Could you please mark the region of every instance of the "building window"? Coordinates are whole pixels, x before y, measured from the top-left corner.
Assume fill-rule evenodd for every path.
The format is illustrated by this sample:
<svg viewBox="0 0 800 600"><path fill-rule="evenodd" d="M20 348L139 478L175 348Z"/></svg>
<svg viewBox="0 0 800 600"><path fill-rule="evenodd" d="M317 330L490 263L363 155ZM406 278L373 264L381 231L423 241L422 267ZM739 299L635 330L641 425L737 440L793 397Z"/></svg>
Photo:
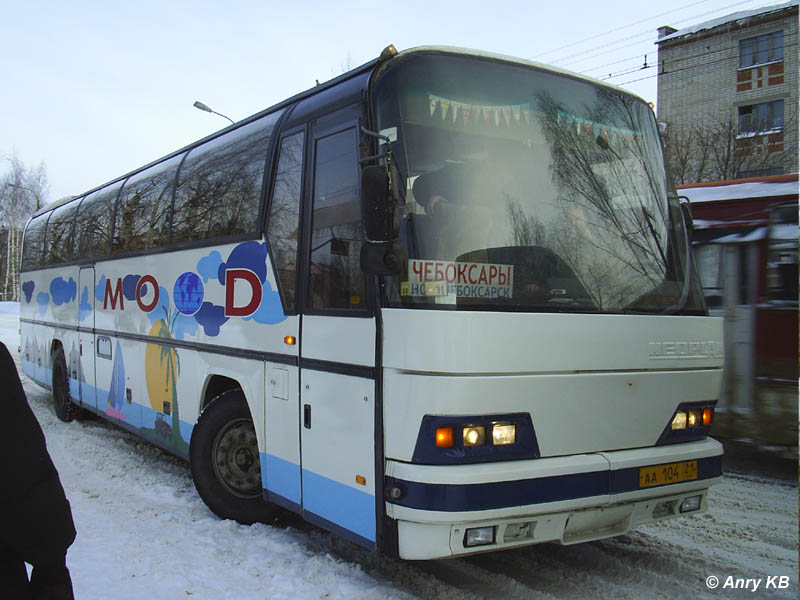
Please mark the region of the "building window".
<svg viewBox="0 0 800 600"><path fill-rule="evenodd" d="M774 133L782 130L784 123L784 100L774 101L738 107L738 132L739 136L755 135L761 133Z"/></svg>
<svg viewBox="0 0 800 600"><path fill-rule="evenodd" d="M779 61L783 60L783 31L777 31L771 33L740 40L739 45L739 68L746 68L771 62Z"/></svg>

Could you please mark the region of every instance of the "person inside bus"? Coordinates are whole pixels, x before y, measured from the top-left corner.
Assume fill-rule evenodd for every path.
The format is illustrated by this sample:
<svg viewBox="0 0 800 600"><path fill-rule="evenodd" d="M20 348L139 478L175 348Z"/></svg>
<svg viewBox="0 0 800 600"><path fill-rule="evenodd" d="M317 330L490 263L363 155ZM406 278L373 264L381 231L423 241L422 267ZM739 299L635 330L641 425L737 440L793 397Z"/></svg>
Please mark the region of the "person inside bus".
<svg viewBox="0 0 800 600"><path fill-rule="evenodd" d="M66 554L76 535L71 509L55 467L47 450L43 432L29 405L13 359L4 344L0 343L0 376L5 392L1 401L3 417L0 422L0 476L0 597L21 600L74 600L70 575L66 563ZM25 562L33 566L29 582Z"/></svg>
<svg viewBox="0 0 800 600"><path fill-rule="evenodd" d="M492 223L492 199L487 190L485 178L481 176L480 165L463 163L448 163L440 169L422 174L415 179L412 190L415 201L425 209L425 218L415 218L417 239L420 240L419 246L426 249L424 255L418 254L418 258L453 260L460 254L486 248Z"/></svg>

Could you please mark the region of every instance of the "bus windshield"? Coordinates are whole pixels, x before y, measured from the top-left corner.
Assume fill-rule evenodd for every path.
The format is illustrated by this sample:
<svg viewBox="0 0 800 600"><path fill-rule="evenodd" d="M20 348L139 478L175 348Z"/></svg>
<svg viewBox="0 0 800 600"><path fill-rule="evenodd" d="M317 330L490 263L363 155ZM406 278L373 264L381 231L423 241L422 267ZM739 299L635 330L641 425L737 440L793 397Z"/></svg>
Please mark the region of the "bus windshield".
<svg viewBox="0 0 800 600"><path fill-rule="evenodd" d="M376 111L380 131L392 141L392 152L405 186L399 230L403 259L402 274L388 280L385 302L390 306L483 310L705 314L705 308L691 262L679 202L667 183L660 141L651 109L641 101L614 90L543 70L479 57L442 54L414 54L391 62L375 81Z"/></svg>

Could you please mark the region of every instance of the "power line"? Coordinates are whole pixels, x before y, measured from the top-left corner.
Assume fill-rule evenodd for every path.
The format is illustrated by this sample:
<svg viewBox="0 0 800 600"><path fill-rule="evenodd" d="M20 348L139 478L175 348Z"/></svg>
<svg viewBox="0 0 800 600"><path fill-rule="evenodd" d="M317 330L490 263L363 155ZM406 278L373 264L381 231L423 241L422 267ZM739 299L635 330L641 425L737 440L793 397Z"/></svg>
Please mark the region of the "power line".
<svg viewBox="0 0 800 600"><path fill-rule="evenodd" d="M537 55L533 58L538 58L582 43L588 41L599 38L636 25L682 10L686 8L706 2L710 0L699 0L698 2L694 2L676 9L669 11L626 25L613 29L609 31L586 38Z"/></svg>
<svg viewBox="0 0 800 600"><path fill-rule="evenodd" d="M629 40L652 36L652 31L648 31L623 38L584 50L571 55L552 60L553 64L558 64L563 67L585 61L598 55L596 50L612 46L616 46L622 42ZM685 18L675 22L677 24L693 21L712 14L717 13L723 10L728 11L732 8L755 1L753 0L742 0L723 8L719 8L690 17ZM605 54L640 43L639 41L606 51L599 55ZM593 53L591 57L583 58L567 63L563 63L563 61L582 56L589 53Z"/></svg>
<svg viewBox="0 0 800 600"><path fill-rule="evenodd" d="M670 63L674 64L696 59L708 57L723 52L727 52L736 51L737 47L734 45L720 48L716 50L712 50L697 54L670 59ZM606 80L622 76L647 68L652 68L655 64L649 66L645 64L645 66L633 68L600 78ZM797 36L795 34L784 34L784 48L787 47L785 41ZM618 62L624 62L628 60L632 60L642 55L638 55ZM585 74L588 74L588 71L581 71ZM597 68L593 68L592 70L597 70Z"/></svg>
<svg viewBox="0 0 800 600"><path fill-rule="evenodd" d="M641 78L620 83L615 85L621 86L657 77L660 75L670 75L692 69L710 65L716 64L730 60L738 59L738 56L730 56L732 57L727 57L713 61L707 62L701 64L688 66L678 69L669 71L665 73L658 73ZM798 46L796 42L792 44L784 45L784 48L790 48ZM658 65L653 65L654 67Z"/></svg>

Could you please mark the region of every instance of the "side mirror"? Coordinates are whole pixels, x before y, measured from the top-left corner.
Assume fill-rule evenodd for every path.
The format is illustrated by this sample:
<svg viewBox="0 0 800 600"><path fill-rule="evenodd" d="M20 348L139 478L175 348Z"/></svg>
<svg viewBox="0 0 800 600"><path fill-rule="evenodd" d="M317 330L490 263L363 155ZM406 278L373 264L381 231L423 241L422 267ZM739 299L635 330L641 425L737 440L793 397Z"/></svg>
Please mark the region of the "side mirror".
<svg viewBox="0 0 800 600"><path fill-rule="evenodd" d="M362 213L366 237L369 242L388 242L397 238L397 229L395 220L396 202L391 191L390 183L386 168L382 166L365 166L362 171L361 181Z"/></svg>
<svg viewBox="0 0 800 600"><path fill-rule="evenodd" d="M363 244L361 249L360 260L362 270L366 272L378 275L395 275L400 273L400 251L397 241L380 242L368 241Z"/></svg>

